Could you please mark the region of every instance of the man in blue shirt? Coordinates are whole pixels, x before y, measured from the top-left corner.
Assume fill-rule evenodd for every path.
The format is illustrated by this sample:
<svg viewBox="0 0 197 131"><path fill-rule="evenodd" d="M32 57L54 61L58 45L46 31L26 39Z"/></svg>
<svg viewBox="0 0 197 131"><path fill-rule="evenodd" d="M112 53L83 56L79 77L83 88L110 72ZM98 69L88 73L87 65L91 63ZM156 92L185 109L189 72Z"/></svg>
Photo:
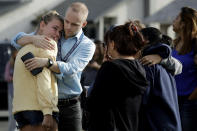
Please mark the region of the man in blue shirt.
<svg viewBox="0 0 197 131"><path fill-rule="evenodd" d="M58 107L60 111L59 122L59 131L66 131L64 130L73 131L81 131L81 114L80 103L78 99L82 91L81 84L80 85L81 72L92 58L95 50L95 46L93 42L87 37L83 34L82 28L86 26L87 22L86 20L88 15L88 10L85 4L79 2L75 2L70 5L66 12L64 22L64 29L65 35L60 38L58 45L58 54L57 61L53 61L47 58L38 58L36 57L32 59L25 61L26 67L28 70L32 70L38 67L48 67L51 71L55 72L58 82ZM26 34L21 31L12 41L12 45L19 49L20 48L30 42L34 44L39 47L46 49L53 49L54 47L48 42L48 38L45 36L37 36L30 34Z"/></svg>

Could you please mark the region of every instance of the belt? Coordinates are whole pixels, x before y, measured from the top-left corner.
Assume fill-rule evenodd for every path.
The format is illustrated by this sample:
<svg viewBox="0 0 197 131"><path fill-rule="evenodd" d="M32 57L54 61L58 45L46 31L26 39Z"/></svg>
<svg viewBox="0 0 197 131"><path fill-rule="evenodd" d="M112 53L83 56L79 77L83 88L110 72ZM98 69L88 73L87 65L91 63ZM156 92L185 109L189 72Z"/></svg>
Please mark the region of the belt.
<svg viewBox="0 0 197 131"><path fill-rule="evenodd" d="M79 100L79 97L74 97L74 98L60 99L58 99L58 105L63 106L68 106L76 104Z"/></svg>

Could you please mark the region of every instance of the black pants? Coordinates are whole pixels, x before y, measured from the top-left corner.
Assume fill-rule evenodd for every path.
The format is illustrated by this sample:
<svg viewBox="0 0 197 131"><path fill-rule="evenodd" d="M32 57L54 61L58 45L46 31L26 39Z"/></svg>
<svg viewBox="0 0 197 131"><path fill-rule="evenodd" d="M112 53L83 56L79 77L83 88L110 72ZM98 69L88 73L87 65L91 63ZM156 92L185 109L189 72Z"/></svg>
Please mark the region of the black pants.
<svg viewBox="0 0 197 131"><path fill-rule="evenodd" d="M58 127L59 131L81 131L82 129L82 124L81 119L82 119L80 103L79 100L74 100L68 101L60 100L58 101L59 115L59 122Z"/></svg>

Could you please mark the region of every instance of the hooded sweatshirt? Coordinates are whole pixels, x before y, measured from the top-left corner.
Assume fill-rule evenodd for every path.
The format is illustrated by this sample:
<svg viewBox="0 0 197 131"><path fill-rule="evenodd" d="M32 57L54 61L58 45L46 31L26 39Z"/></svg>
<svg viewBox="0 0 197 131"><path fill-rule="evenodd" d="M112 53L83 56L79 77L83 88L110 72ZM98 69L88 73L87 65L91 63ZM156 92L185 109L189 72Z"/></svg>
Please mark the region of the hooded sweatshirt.
<svg viewBox="0 0 197 131"><path fill-rule="evenodd" d="M149 82L149 85L144 95L143 100L143 104L142 108L144 113L143 118L140 125L140 131L181 131L181 126L179 110L178 103L176 85L174 77L164 68L160 65L157 64L149 67L145 65L146 75ZM164 44L158 44L150 46L143 51L144 57L145 55L156 54L162 54L163 58L165 56L170 56L171 51L170 47Z"/></svg>
<svg viewBox="0 0 197 131"><path fill-rule="evenodd" d="M108 61L103 64L98 72L93 88L88 98L87 107L90 112L90 123L88 131L138 131L138 125L140 108L142 100L142 96L146 89L147 83L145 75L145 71L138 61L134 60L122 59L116 59L118 60Z"/></svg>

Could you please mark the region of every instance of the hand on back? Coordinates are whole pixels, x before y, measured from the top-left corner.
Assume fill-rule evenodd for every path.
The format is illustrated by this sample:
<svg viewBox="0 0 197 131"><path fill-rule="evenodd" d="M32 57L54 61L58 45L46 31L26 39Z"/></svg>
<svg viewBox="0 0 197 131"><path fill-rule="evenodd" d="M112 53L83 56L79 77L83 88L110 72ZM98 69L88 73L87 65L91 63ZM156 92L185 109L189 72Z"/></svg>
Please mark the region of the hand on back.
<svg viewBox="0 0 197 131"><path fill-rule="evenodd" d="M160 56L156 54L152 54L154 55L149 55L145 56L140 59L141 64L151 66L157 64L159 64L160 63L162 59L161 56Z"/></svg>

